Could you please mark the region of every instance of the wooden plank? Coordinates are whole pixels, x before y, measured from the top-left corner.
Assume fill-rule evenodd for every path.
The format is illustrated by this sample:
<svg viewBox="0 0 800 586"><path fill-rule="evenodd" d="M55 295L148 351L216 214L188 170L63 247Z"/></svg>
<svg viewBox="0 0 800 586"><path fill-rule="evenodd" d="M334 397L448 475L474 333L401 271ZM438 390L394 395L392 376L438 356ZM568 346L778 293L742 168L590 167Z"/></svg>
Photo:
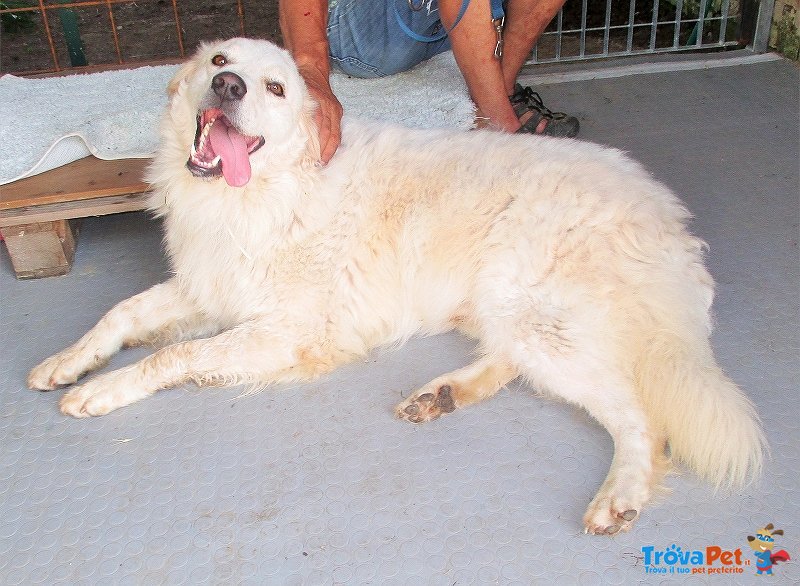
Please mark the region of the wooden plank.
<svg viewBox="0 0 800 586"><path fill-rule="evenodd" d="M0 187L0 210L8 210L36 206L144 192L149 187L144 178L144 172L151 159L131 159L103 160L92 157L86 157L50 171L11 183Z"/></svg>
<svg viewBox="0 0 800 586"><path fill-rule="evenodd" d="M70 219L104 215L123 212L143 210L147 208L148 192L110 196L99 198L25 207L8 210L0 210L0 226L4 227L27 223L52 221L62 219Z"/></svg>
<svg viewBox="0 0 800 586"><path fill-rule="evenodd" d="M38 175L0 187L0 229L18 278L36 278L66 274L71 269L76 245L78 218L146 209L149 187L144 178L150 159L133 159L103 160L90 156Z"/></svg>
<svg viewBox="0 0 800 586"><path fill-rule="evenodd" d="M16 276L20 279L38 278L68 274L73 264L78 229L77 222L64 220L57 221L25 224L11 227L1 227L0 230L8 250Z"/></svg>

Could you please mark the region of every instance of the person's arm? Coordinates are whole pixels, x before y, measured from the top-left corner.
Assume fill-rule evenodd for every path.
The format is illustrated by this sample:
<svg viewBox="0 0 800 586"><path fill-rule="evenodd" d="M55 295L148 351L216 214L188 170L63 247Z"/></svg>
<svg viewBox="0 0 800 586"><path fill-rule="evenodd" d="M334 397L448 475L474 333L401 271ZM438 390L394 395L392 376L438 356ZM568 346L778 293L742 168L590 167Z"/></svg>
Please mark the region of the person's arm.
<svg viewBox="0 0 800 586"><path fill-rule="evenodd" d="M326 33L328 6L328 0L279 0L280 24L285 46L293 56L312 96L319 105L316 115L316 120L319 130L321 163L328 163L339 145L341 137L341 121L343 108L331 89L329 78L330 73L329 48Z"/></svg>

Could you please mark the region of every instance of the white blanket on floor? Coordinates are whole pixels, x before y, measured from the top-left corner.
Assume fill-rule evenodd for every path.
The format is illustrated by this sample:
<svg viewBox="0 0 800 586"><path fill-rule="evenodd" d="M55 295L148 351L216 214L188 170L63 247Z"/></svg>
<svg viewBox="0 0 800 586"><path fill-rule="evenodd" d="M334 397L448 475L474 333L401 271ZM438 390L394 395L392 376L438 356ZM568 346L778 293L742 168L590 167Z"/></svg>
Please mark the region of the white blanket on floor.
<svg viewBox="0 0 800 586"><path fill-rule="evenodd" d="M91 154L101 159L144 158L152 156L157 145L157 122L166 103L165 87L178 66L150 66L118 71L71 75L54 78L29 79L6 75L0 78L0 138L4 153L0 160L0 185L52 169ZM385 78L371 80L355 79L336 72L332 77L332 86L348 114L419 127L455 127L466 129L472 127L474 111L464 83L451 52L437 56L408 72Z"/></svg>

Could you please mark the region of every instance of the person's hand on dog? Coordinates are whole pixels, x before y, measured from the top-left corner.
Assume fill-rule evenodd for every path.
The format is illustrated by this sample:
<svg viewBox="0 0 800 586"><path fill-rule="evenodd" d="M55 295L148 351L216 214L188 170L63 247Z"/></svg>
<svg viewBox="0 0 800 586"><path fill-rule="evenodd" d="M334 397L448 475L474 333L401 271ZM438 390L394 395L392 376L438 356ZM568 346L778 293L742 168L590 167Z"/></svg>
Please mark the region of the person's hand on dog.
<svg viewBox="0 0 800 586"><path fill-rule="evenodd" d="M311 96L318 105L315 115L320 145L320 164L327 164L339 146L341 138L341 123L343 108L331 89L329 78L330 73L329 46L326 32L328 8L328 0L280 0L279 5L280 24L285 46L291 53Z"/></svg>
<svg viewBox="0 0 800 586"><path fill-rule="evenodd" d="M323 165L328 163L336 151L341 141L341 121L343 114L343 108L331 89L328 74L313 67L300 68L300 72L306 83L308 91L318 106L315 115L315 121L319 132L320 150L320 161Z"/></svg>

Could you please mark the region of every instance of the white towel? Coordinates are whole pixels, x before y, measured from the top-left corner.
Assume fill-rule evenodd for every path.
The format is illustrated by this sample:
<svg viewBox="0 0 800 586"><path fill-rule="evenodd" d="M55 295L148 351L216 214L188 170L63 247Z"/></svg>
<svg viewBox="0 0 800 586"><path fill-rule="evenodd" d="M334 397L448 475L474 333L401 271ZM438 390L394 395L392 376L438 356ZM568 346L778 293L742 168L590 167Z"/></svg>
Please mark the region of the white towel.
<svg viewBox="0 0 800 586"><path fill-rule="evenodd" d="M103 159L152 157L157 145L157 124L166 102L165 87L178 66L148 67L50 78L29 79L6 75L0 78L0 140L4 151L0 161L0 185L52 169L91 154ZM352 78L340 73L333 73L331 83L347 114L418 127L455 127L465 129L472 127L474 116L473 106L451 51L437 56L408 72L384 78L366 80Z"/></svg>

